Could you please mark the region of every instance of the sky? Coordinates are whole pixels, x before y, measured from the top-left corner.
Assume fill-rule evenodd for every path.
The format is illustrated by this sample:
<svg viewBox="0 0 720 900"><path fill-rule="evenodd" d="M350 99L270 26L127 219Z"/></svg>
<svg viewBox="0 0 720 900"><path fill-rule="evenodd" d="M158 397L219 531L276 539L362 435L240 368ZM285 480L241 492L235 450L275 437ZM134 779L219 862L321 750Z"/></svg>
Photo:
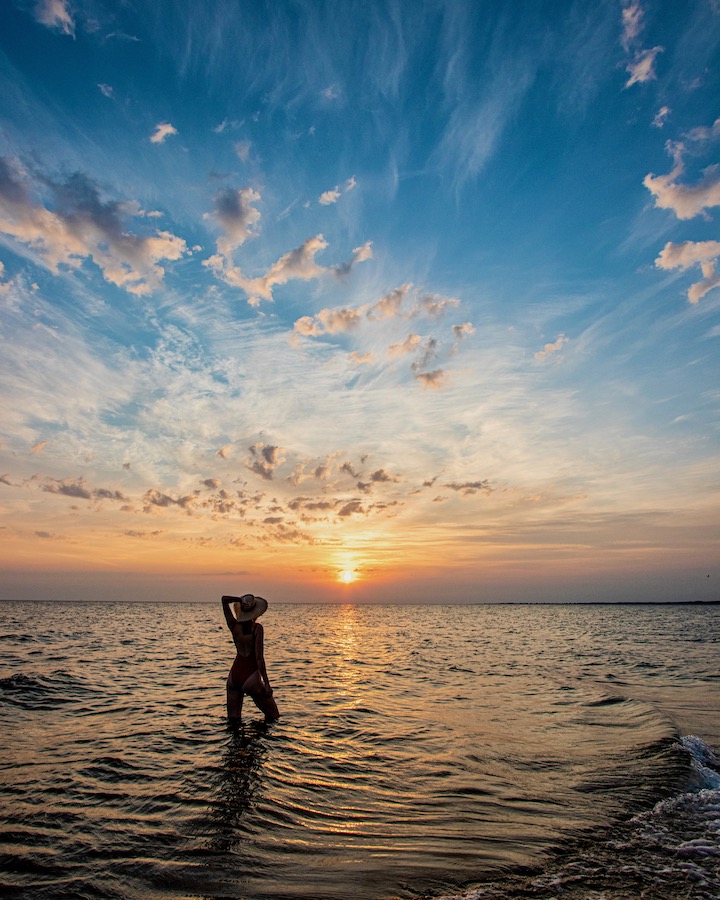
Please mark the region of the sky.
<svg viewBox="0 0 720 900"><path fill-rule="evenodd" d="M720 517L720 6L719 0L556 0L529 4L518 0L206 0L5 0L0 9L0 598L215 601L220 594L250 591L281 601L444 602L718 600Z"/></svg>

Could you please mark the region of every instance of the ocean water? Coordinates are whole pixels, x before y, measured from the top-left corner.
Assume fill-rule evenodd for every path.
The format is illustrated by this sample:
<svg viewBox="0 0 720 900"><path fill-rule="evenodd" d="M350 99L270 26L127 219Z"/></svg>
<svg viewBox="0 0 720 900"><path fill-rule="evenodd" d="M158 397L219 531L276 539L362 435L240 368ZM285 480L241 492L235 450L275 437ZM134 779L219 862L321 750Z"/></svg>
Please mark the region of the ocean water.
<svg viewBox="0 0 720 900"><path fill-rule="evenodd" d="M37 898L245 898L249 900L378 900L422 898L715 898L720 895L720 693L720 606L368 606L272 605L264 618L267 661L282 719L267 726L248 698L239 730L226 729L223 685L234 654L219 602L211 604L0 603L0 896Z"/></svg>

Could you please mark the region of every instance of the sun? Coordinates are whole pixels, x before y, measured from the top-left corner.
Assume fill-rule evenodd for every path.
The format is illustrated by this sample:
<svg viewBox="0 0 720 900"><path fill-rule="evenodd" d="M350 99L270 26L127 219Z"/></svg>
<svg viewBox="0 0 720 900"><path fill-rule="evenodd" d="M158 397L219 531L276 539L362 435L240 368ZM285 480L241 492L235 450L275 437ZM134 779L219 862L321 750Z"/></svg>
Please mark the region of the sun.
<svg viewBox="0 0 720 900"><path fill-rule="evenodd" d="M349 570L343 570L339 573L338 580L345 584L349 584L353 582L357 578L355 571Z"/></svg>

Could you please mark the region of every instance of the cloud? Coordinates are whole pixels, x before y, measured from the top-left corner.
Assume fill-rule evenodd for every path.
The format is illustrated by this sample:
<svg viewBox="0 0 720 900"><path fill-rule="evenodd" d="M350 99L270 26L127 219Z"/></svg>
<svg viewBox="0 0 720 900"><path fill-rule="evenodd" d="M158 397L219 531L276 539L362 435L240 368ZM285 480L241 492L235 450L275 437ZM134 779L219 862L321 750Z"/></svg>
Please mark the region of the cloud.
<svg viewBox="0 0 720 900"><path fill-rule="evenodd" d="M181 496L175 498L157 489L154 488L147 491L144 495L144 512L151 512L153 507L166 508L177 506L189 512L197 500L196 496L191 495Z"/></svg>
<svg viewBox="0 0 720 900"><path fill-rule="evenodd" d="M257 443L250 447L251 458L245 461L246 467L266 480L272 480L276 468L286 460L282 455L283 451L277 446L260 443Z"/></svg>
<svg viewBox="0 0 720 900"><path fill-rule="evenodd" d="M451 297L445 297L435 294L430 294L420 298L413 314L418 314L422 312L435 319L440 318L449 308L453 308L459 306L461 302L459 299Z"/></svg>
<svg viewBox="0 0 720 900"><path fill-rule="evenodd" d="M473 495L479 492L486 495L490 494L493 490L489 481L486 479L472 482L455 482L445 483L443 486L464 495Z"/></svg>
<svg viewBox="0 0 720 900"><path fill-rule="evenodd" d="M231 449L231 445L227 445L217 450L216 455L223 459L227 459L230 453Z"/></svg>
<svg viewBox="0 0 720 900"><path fill-rule="evenodd" d="M706 209L720 205L720 165L713 165L703 170L703 178L694 185L679 184L677 180L685 171L683 156L687 147L681 142L668 142L665 147L674 160L674 166L669 174L662 176L655 176L651 173L645 176L642 183L654 195L656 208L671 209L680 220L690 219L701 213Z"/></svg>
<svg viewBox="0 0 720 900"><path fill-rule="evenodd" d="M336 203L341 195L340 189L336 186L334 189L328 190L322 193L317 201L322 205L328 205Z"/></svg>
<svg viewBox="0 0 720 900"><path fill-rule="evenodd" d="M41 486L43 492L61 495L79 499L86 499L109 500L121 502L126 502L130 499L117 489L99 488L92 489L87 487L83 479L75 480L67 478L63 479L46 478Z"/></svg>
<svg viewBox="0 0 720 900"><path fill-rule="evenodd" d="M145 295L160 287L165 272L159 260L178 260L187 250L185 241L164 230L148 236L135 235L125 230L123 221L137 209L137 205L102 199L97 186L86 176L79 172L59 183L44 175L33 180L17 160L0 158L0 232L29 247L54 274L60 265L78 269L85 259L91 259L101 270L105 280L136 295ZM50 193L50 209L33 199L32 194Z"/></svg>
<svg viewBox="0 0 720 900"><path fill-rule="evenodd" d="M56 29L68 35L74 36L75 30L75 25L69 10L67 0L37 0L35 8L35 17L38 22L50 28Z"/></svg>
<svg viewBox="0 0 720 900"><path fill-rule="evenodd" d="M364 244L354 249L349 260L344 263L336 264L332 269L336 277L340 278L349 274L356 264L373 259L373 248L372 241L366 241Z"/></svg>
<svg viewBox="0 0 720 900"><path fill-rule="evenodd" d="M337 185L333 188L322 193L318 199L318 202L322 205L330 205L336 203L343 193L347 193L355 189L357 182L354 176L351 176L345 183L342 189Z"/></svg>
<svg viewBox="0 0 720 900"><path fill-rule="evenodd" d="M625 88L629 87L637 83L643 83L656 79L656 74L654 68L655 60L658 54L664 51L663 47L657 46L653 48L639 52L634 59L627 64L626 69L630 76L626 83Z"/></svg>
<svg viewBox="0 0 720 900"><path fill-rule="evenodd" d="M430 372L416 372L414 376L425 388L436 389L440 389L445 386L448 377L446 372L440 368Z"/></svg>
<svg viewBox="0 0 720 900"><path fill-rule="evenodd" d="M469 335L475 334L475 329L470 322L452 326L452 331L455 337L459 341Z"/></svg>
<svg viewBox="0 0 720 900"><path fill-rule="evenodd" d="M238 189L228 188L219 190L215 196L213 213L205 214L205 218L210 218L215 220L223 230L223 235L217 239L217 250L224 258L229 259L234 249L242 245L248 238L255 237L258 233L258 223L262 214L252 205L261 199L260 193L249 187Z"/></svg>
<svg viewBox="0 0 720 900"><path fill-rule="evenodd" d="M374 355L370 352L364 353L364 354L358 351L353 351L350 355L351 362L356 365L360 365L371 364L374 360Z"/></svg>
<svg viewBox="0 0 720 900"><path fill-rule="evenodd" d="M667 120L671 113L671 109L667 106L662 106L658 111L652 121L652 126L658 128L663 128Z"/></svg>
<svg viewBox="0 0 720 900"><path fill-rule="evenodd" d="M114 99L114 93L113 89L110 85L99 83L98 87L104 96L109 99Z"/></svg>
<svg viewBox="0 0 720 900"><path fill-rule="evenodd" d="M459 305L460 301L454 298L442 297L435 294L422 296L410 305L406 302L408 297L416 293L412 284L406 283L388 292L373 303L353 308L325 308L313 316L304 316L296 321L294 327L296 332L305 336L318 336L329 333L337 333L357 329L364 321L373 322L396 318L411 319L423 314L433 318L438 318L449 308ZM401 344L392 345L392 355L399 355L414 348L415 337L411 336ZM354 251L359 254L362 248Z"/></svg>
<svg viewBox="0 0 720 900"><path fill-rule="evenodd" d="M388 349L388 356L395 357L405 355L413 352L420 346L422 339L420 335L412 333L406 337L404 341L391 345Z"/></svg>
<svg viewBox="0 0 720 900"><path fill-rule="evenodd" d="M638 0L631 0L631 2L624 2L622 12L622 36L621 41L626 53L639 35L643 26L642 20L644 13Z"/></svg>
<svg viewBox="0 0 720 900"><path fill-rule="evenodd" d="M256 306L263 300L273 301L273 287L287 283L291 280L309 280L334 273L337 277L349 273L356 263L372 258L372 251L370 242L354 250L350 260L331 267L325 267L316 262L315 256L329 246L321 233L308 239L299 247L285 254L267 270L265 274L256 278L249 278L243 274L239 267L225 265L223 259L218 256L212 257L204 263L228 284L242 289L248 296L249 305Z"/></svg>
<svg viewBox="0 0 720 900"><path fill-rule="evenodd" d="M42 452L46 446L48 442L47 440L43 440L38 442L31 447L30 452L34 454L38 454Z"/></svg>
<svg viewBox="0 0 720 900"><path fill-rule="evenodd" d="M546 343L541 351L536 352L534 356L536 360L541 361L560 351L565 344L569 342L569 338L563 334L560 334L553 343Z"/></svg>
<svg viewBox="0 0 720 900"><path fill-rule="evenodd" d="M686 138L695 142L710 142L720 139L720 117L714 121L711 127L701 126L692 129L686 134Z"/></svg>
<svg viewBox="0 0 720 900"><path fill-rule="evenodd" d="M234 143L233 148L238 158L243 162L248 162L252 145L249 140L243 140Z"/></svg>
<svg viewBox="0 0 720 900"><path fill-rule="evenodd" d="M170 136L178 133L176 128L169 123L160 122L156 125L155 130L150 137L150 142L156 144L162 143Z"/></svg>
<svg viewBox="0 0 720 900"><path fill-rule="evenodd" d="M703 276L702 280L692 285L688 291L688 298L691 303L696 303L711 290L716 287L720 286L720 275L717 271L717 263L720 256L720 241L708 241L700 242L686 241L681 243L668 242L655 261L655 265L659 268L667 270L677 268L684 270L696 265L700 265Z"/></svg>

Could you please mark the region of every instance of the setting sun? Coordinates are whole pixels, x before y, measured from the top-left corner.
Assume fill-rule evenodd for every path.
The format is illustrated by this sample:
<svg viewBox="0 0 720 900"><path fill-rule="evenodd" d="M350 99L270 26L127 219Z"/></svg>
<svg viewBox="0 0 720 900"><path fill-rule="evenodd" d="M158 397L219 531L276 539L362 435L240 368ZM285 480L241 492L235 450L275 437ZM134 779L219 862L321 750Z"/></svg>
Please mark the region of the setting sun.
<svg viewBox="0 0 720 900"><path fill-rule="evenodd" d="M348 584L356 580L356 572L349 570L344 570L339 573L339 580L343 583Z"/></svg>

